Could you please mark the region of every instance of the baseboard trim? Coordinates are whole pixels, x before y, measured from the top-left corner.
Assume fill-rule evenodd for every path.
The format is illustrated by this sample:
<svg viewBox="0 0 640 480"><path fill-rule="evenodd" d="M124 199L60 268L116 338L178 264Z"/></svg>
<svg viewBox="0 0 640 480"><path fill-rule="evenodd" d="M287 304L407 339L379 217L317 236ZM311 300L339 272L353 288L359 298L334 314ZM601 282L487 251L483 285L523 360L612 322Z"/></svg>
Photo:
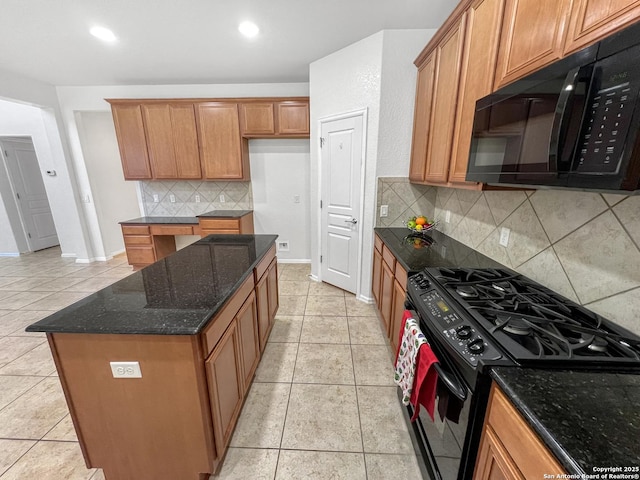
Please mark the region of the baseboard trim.
<svg viewBox="0 0 640 480"><path fill-rule="evenodd" d="M61 258L76 258L77 256L76 254L70 253L62 253L61 256Z"/></svg>
<svg viewBox="0 0 640 480"><path fill-rule="evenodd" d="M374 303L374 299L371 297L366 296L362 295L359 295L355 297L358 300L368 304L372 304Z"/></svg>
<svg viewBox="0 0 640 480"><path fill-rule="evenodd" d="M285 264L310 264L312 260L308 259L284 259L278 258L278 263Z"/></svg>
<svg viewBox="0 0 640 480"><path fill-rule="evenodd" d="M18 257L22 254L19 253L11 252L0 252L0 257Z"/></svg>

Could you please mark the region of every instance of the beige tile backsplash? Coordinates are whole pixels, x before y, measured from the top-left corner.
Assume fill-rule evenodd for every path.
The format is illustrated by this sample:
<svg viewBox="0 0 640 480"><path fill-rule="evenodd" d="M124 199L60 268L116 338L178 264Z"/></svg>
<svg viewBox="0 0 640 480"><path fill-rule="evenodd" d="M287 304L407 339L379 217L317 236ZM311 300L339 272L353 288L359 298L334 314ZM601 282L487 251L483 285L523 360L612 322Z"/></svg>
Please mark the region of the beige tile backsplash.
<svg viewBox="0 0 640 480"><path fill-rule="evenodd" d="M144 210L145 216L167 216L171 217L194 216L214 210L249 210L253 209L251 182L223 182L201 181L186 181L145 181L141 182ZM154 194L158 196L158 202L154 202ZM220 202L222 194L225 202ZM175 202L170 201L173 194ZM197 195L200 201L196 202Z"/></svg>
<svg viewBox="0 0 640 480"><path fill-rule="evenodd" d="M518 191L493 191L481 192L439 187L424 187L409 184L407 178L379 178L377 201L377 226L402 226L407 217L420 213L439 220L439 230L505 265L526 275L542 284L635 332L640 335L640 196L631 196L554 190ZM502 226L511 229L508 247L498 244ZM379 218L380 207L383 203L389 205L389 217ZM446 210L450 211L450 222L445 222Z"/></svg>

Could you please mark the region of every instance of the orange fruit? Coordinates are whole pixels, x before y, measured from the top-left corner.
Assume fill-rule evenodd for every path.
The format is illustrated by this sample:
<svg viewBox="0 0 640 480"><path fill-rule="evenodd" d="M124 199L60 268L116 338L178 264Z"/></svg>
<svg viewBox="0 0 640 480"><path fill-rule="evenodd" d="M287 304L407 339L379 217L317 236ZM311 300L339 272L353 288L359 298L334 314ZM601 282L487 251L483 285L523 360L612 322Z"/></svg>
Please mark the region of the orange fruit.
<svg viewBox="0 0 640 480"><path fill-rule="evenodd" d="M424 225L428 223L427 218L423 216L419 216L421 217L417 217L415 221L417 225Z"/></svg>

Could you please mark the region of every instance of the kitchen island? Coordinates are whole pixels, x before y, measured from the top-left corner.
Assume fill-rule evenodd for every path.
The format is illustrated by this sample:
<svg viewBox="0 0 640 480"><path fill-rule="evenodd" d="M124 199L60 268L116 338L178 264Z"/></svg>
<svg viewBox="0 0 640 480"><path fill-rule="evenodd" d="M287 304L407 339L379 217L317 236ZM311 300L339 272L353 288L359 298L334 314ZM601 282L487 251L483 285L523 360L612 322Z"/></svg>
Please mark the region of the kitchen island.
<svg viewBox="0 0 640 480"><path fill-rule="evenodd" d="M137 479L204 479L220 465L278 308L277 270L274 235L211 235L28 327L27 331L46 333L87 467L103 469L107 480Z"/></svg>

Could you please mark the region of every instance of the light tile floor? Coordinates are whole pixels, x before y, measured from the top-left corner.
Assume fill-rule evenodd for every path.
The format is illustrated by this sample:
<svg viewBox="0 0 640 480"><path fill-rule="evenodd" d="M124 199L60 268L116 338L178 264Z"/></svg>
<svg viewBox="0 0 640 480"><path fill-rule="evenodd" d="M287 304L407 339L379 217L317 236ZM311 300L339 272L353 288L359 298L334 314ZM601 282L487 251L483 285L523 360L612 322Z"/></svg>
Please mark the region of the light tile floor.
<svg viewBox="0 0 640 480"><path fill-rule="evenodd" d="M280 310L234 433L221 472L211 479L374 479L421 478L392 382L391 353L373 306L357 301L354 296L329 285L309 280L309 265L279 264ZM44 334L24 333L26 326L132 273L124 256L99 264L81 265L60 257L60 249L55 248L16 258L0 258L0 480L104 480L101 470L86 470Z"/></svg>

